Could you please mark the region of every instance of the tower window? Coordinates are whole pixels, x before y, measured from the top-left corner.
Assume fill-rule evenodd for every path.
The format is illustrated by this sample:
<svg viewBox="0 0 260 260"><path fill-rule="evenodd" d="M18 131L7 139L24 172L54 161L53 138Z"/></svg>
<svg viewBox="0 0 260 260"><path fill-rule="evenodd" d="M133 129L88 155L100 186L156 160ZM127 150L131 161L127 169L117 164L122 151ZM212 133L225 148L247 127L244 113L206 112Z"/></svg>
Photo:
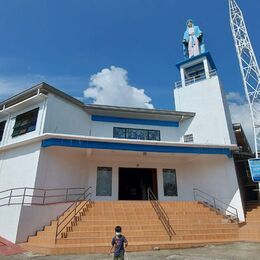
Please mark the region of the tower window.
<svg viewBox="0 0 260 260"><path fill-rule="evenodd" d="M0 141L1 143L2 139L5 127L6 121L2 121L1 123L0 121Z"/></svg>
<svg viewBox="0 0 260 260"><path fill-rule="evenodd" d="M34 109L25 113L21 114L16 117L15 126L14 124L13 130L12 137L14 137L28 133L34 131L36 128L37 119L38 115L39 108L35 108L37 109Z"/></svg>
<svg viewBox="0 0 260 260"><path fill-rule="evenodd" d="M198 64L191 66L185 69L185 75L187 80L195 78L196 79L197 79L204 76L205 79L205 71L204 64L202 63L198 63Z"/></svg>

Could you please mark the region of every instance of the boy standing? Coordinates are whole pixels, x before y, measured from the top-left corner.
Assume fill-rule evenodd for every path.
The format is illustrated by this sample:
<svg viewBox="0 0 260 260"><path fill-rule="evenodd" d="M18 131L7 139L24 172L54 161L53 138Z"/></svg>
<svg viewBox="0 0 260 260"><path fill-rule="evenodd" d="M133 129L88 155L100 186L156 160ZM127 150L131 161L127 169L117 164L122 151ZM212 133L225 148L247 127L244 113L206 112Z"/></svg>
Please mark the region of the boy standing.
<svg viewBox="0 0 260 260"><path fill-rule="evenodd" d="M111 253L113 248L114 248L114 260L124 260L125 248L127 247L128 243L127 239L121 234L122 228L120 226L116 226L115 228L115 232L116 236L113 237L112 242L111 241L112 246L110 250L110 254Z"/></svg>

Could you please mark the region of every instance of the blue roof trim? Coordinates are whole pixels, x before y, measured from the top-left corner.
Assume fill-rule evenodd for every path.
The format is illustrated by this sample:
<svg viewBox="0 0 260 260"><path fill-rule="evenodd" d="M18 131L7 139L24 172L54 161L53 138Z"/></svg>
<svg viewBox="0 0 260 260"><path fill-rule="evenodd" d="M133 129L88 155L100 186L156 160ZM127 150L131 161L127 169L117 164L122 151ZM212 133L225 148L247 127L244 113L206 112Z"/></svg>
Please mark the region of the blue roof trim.
<svg viewBox="0 0 260 260"><path fill-rule="evenodd" d="M230 149L226 148L219 148L191 147L169 146L156 145L136 144L122 143L110 142L88 141L77 140L61 139L55 138L51 138L42 141L42 147L46 148L47 147L55 146L70 147L84 148L103 149L115 150L136 151L146 152L169 153L173 153L196 154L204 154L221 155L225 155L230 158L232 157L232 153Z"/></svg>
<svg viewBox="0 0 260 260"><path fill-rule="evenodd" d="M212 69L216 69L216 67L212 57L210 53L211 52L206 52L204 53L203 53L199 55L186 60L180 62L176 64L176 66L180 71L180 67L186 64L201 58L203 57L207 57L208 60L210 64Z"/></svg>
<svg viewBox="0 0 260 260"><path fill-rule="evenodd" d="M93 120L91 121L107 122L122 123L133 124L146 125L165 126L175 127L179 127L179 122L173 121L154 120L146 119L142 119L126 118L116 117L106 116L92 115L91 119Z"/></svg>

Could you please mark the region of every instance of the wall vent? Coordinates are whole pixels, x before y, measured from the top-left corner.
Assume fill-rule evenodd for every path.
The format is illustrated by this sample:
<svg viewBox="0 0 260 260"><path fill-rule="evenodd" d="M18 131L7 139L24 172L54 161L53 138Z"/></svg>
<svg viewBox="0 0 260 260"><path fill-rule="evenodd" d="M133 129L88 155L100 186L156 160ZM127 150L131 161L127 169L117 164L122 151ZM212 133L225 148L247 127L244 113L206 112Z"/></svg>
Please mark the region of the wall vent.
<svg viewBox="0 0 260 260"><path fill-rule="evenodd" d="M193 136L193 134L186 134L188 135L184 135L184 142L193 142L194 141Z"/></svg>

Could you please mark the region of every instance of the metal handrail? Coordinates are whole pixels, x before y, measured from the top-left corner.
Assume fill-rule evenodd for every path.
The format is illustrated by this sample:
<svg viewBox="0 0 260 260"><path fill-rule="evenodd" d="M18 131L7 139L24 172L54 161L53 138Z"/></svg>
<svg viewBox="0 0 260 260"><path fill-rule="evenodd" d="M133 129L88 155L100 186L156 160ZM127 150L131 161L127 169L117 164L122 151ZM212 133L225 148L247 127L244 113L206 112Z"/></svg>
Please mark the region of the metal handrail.
<svg viewBox="0 0 260 260"><path fill-rule="evenodd" d="M186 79L185 80L185 86L187 86L193 83L194 83L198 82L207 78L206 74L204 73L200 73L202 74L199 74L190 78ZM212 77L217 75L217 73L216 69L209 71L209 77ZM175 82L175 88L178 88L183 87L182 82L183 81L177 81L179 82Z"/></svg>
<svg viewBox="0 0 260 260"><path fill-rule="evenodd" d="M209 207L213 209L217 212L219 212L225 216L228 217L232 216L233 218L231 219L239 221L238 212L238 210L234 207L224 202L205 192L200 190L201 189L194 188L193 191L194 196L194 200L198 201ZM234 212L230 211L229 208L234 210ZM223 205L227 206L228 207L223 207ZM207 197L204 196L206 195Z"/></svg>
<svg viewBox="0 0 260 260"><path fill-rule="evenodd" d="M171 241L172 238L174 234L175 236L175 233L170 223L170 222L169 218L167 214L150 188L147 189L148 199L151 203L157 215L164 227L167 232L168 235Z"/></svg>
<svg viewBox="0 0 260 260"><path fill-rule="evenodd" d="M14 188L5 190L0 192L1 197L0 198L0 207L4 206L17 205L39 205L37 206L50 205L60 203L71 202L75 201L72 196L77 196L82 195L86 188L67 188L45 189L40 188L22 187L18 188ZM48 201L49 198L56 198L56 200ZM58 194L50 194L53 192L61 192ZM40 198L40 201L34 201ZM40 190L41 194L37 194ZM78 192L74 191L78 189ZM28 203L28 197L30 200Z"/></svg>
<svg viewBox="0 0 260 260"><path fill-rule="evenodd" d="M81 196L77 197L79 198L65 210L64 211L57 219L57 223L55 237L55 244L56 244L59 237L62 234L63 230L69 226L69 224L72 224L72 220L77 221L77 215L80 214L81 210L87 205L87 209L90 204L91 207L92 202L91 198L92 194L92 187L88 187ZM70 212L65 218L62 218L66 212ZM78 207L79 205L79 209Z"/></svg>

